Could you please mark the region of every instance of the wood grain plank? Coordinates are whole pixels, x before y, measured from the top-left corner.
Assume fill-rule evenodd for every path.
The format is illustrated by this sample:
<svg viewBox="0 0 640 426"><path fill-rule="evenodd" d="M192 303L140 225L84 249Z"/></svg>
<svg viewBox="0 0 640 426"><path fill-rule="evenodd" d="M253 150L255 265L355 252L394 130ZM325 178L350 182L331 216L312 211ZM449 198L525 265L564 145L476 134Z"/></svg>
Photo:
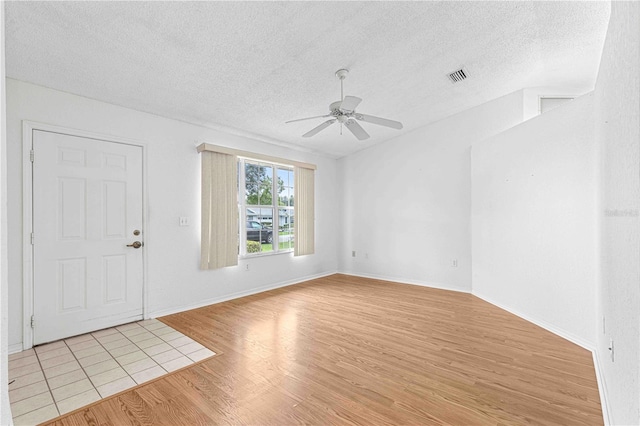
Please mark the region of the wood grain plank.
<svg viewBox="0 0 640 426"><path fill-rule="evenodd" d="M60 426L79 425L304 424L334 425L415 424L484 424L603 425L595 372L590 352L469 294L336 274L304 283L164 317L160 320L222 355L207 360L49 422Z"/></svg>

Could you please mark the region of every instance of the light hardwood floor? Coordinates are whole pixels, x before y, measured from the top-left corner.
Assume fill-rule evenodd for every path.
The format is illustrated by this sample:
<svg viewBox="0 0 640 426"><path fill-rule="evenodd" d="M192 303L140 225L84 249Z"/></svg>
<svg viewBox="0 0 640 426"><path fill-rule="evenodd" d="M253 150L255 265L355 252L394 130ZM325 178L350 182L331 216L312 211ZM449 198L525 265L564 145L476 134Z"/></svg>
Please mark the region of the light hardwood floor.
<svg viewBox="0 0 640 426"><path fill-rule="evenodd" d="M173 425L228 424L280 425L305 423L321 425L336 424L442 424L463 425L506 424L598 425L603 423L598 391L591 354L584 349L481 300L473 295L335 274L301 284L161 318L163 322L193 338L221 355L112 397L51 422L60 425Z"/></svg>

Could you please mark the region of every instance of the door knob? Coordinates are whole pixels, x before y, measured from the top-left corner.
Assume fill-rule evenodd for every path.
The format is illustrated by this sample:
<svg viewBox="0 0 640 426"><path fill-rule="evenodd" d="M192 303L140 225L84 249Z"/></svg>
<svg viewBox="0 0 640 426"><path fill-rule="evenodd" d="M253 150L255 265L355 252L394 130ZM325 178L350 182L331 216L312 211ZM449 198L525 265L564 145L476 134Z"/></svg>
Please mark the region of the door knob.
<svg viewBox="0 0 640 426"><path fill-rule="evenodd" d="M136 249L137 249L143 246L143 242L142 244L140 241L136 241L131 244L128 244L127 247L132 247Z"/></svg>

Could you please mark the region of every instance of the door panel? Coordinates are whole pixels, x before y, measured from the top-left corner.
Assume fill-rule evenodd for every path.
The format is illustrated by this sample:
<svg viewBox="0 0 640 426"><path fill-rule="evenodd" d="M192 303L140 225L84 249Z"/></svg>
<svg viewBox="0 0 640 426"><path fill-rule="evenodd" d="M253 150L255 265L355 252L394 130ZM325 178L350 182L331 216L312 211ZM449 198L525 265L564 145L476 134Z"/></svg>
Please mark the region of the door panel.
<svg viewBox="0 0 640 426"><path fill-rule="evenodd" d="M57 282L58 286L58 313L65 313L86 309L87 280L86 279L86 258L80 258L76 259L57 260L58 272Z"/></svg>
<svg viewBox="0 0 640 426"><path fill-rule="evenodd" d="M33 168L34 296L34 345L132 321L142 318L143 265L142 248L136 249L126 245L143 238L132 233L142 228L142 147L50 132L35 130L33 134L34 161Z"/></svg>

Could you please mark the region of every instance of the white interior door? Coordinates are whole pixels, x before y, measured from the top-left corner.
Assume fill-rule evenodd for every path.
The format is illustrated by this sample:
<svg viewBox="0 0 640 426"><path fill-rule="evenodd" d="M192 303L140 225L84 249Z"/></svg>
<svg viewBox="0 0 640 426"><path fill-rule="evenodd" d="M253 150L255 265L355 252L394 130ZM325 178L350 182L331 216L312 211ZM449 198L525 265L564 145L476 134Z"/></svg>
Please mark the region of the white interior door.
<svg viewBox="0 0 640 426"><path fill-rule="evenodd" d="M33 134L34 161L33 166L33 343L39 344L140 319L143 313L143 249L128 246L136 241L143 242L142 147L52 132L35 130Z"/></svg>

